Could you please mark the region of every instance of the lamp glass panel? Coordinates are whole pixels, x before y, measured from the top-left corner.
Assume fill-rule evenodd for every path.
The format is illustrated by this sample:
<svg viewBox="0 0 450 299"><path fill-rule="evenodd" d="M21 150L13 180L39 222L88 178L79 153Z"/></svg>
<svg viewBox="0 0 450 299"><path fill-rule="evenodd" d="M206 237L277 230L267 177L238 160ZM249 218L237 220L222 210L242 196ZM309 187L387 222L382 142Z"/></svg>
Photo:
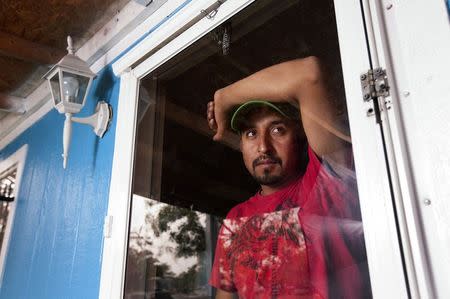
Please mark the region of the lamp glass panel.
<svg viewBox="0 0 450 299"><path fill-rule="evenodd" d="M64 100L66 102L74 103L82 105L87 89L89 83L90 77L84 76L63 71L63 81L62 88Z"/></svg>
<svg viewBox="0 0 450 299"><path fill-rule="evenodd" d="M53 77L49 79L50 86L53 97L53 99L55 106L61 102L60 86L59 77L59 72L56 72Z"/></svg>

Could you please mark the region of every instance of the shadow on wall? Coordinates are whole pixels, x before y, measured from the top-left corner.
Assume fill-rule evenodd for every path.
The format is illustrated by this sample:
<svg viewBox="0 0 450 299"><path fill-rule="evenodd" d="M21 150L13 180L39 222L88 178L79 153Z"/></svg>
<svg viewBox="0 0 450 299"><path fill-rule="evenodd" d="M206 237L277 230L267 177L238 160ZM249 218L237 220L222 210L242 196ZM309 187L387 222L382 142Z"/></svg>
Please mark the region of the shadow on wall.
<svg viewBox="0 0 450 299"><path fill-rule="evenodd" d="M93 107L94 111L96 106L99 101L104 101L109 104L111 104L111 100L113 96L118 96L113 93L115 88L119 81L119 78L114 75L111 65L109 65L102 70L97 76L93 82L91 92L88 98L90 103L92 103ZM93 154L93 168L95 171L95 167L97 158L100 137L97 136L95 140ZM112 123L105 135L110 134ZM114 110L111 121L114 122Z"/></svg>

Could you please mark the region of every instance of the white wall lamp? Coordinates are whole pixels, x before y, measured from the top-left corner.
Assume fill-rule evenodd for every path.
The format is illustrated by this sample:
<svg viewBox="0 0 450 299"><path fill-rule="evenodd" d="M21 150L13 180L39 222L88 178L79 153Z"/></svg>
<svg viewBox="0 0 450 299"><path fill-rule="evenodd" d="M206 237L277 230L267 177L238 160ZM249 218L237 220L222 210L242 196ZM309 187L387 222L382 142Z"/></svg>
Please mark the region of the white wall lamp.
<svg viewBox="0 0 450 299"><path fill-rule="evenodd" d="M48 81L50 88L54 105L58 112L65 114L65 118L63 136L63 167L66 168L72 130L72 121L74 122L91 125L96 135L102 137L109 127L112 117L112 109L110 105L103 101L99 102L96 107L96 112L91 116L84 118L72 117L72 113L78 113L83 107L93 79L96 76L85 62L75 55L71 37L69 35L67 39L68 45L68 54L64 57L54 66L47 73L44 77Z"/></svg>

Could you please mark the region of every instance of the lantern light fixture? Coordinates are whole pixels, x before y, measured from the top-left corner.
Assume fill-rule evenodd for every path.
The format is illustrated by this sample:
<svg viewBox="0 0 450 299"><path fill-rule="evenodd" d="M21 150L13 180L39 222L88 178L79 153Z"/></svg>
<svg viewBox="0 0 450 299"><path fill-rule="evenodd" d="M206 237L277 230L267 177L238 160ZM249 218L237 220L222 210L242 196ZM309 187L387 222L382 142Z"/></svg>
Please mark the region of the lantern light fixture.
<svg viewBox="0 0 450 299"><path fill-rule="evenodd" d="M67 46L68 54L65 56L43 76L48 81L54 106L59 113L65 114L65 118L63 134L63 167L66 168L72 130L72 122L92 125L95 135L102 137L109 127L112 117L112 110L110 105L103 101L98 103L94 114L88 117L83 118L73 117L72 114L78 113L83 107L92 82L96 75L90 69L87 63L74 54L74 50L72 40L69 35L67 38L68 48Z"/></svg>

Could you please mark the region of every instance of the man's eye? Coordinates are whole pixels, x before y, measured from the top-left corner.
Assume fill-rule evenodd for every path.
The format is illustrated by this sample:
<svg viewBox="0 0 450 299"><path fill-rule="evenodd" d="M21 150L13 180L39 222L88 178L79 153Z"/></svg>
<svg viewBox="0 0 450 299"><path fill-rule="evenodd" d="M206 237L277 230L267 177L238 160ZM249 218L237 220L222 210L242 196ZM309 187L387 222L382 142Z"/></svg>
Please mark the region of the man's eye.
<svg viewBox="0 0 450 299"><path fill-rule="evenodd" d="M279 126L275 127L272 129L273 134L274 133L277 134L281 134L285 132L285 128L280 126L278 127Z"/></svg>
<svg viewBox="0 0 450 299"><path fill-rule="evenodd" d="M254 137L256 134L256 132L252 130L249 130L245 132L245 136L248 138Z"/></svg>

